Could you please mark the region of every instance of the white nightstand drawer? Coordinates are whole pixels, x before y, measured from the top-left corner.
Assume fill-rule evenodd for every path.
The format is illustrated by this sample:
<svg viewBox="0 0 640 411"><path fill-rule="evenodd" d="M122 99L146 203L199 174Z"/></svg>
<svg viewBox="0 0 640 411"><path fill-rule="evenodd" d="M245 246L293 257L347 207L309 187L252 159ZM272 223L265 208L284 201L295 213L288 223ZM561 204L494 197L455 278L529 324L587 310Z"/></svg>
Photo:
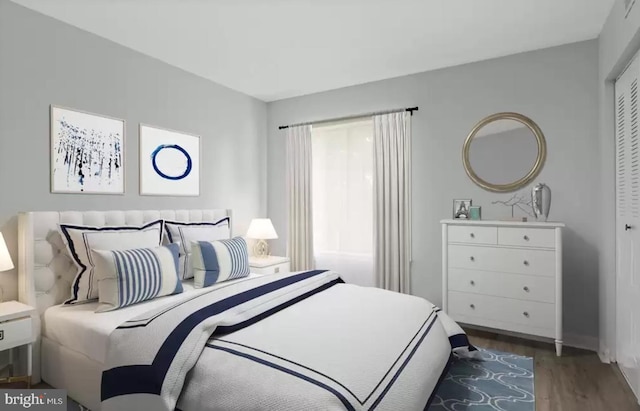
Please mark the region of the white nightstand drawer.
<svg viewBox="0 0 640 411"><path fill-rule="evenodd" d="M7 321L0 324L0 351L26 344L32 342L33 338L33 334L31 318L24 318Z"/></svg>
<svg viewBox="0 0 640 411"><path fill-rule="evenodd" d="M290 272L290 258L274 256L269 256L267 257L250 257L249 260L250 269L251 273L266 275L275 274L281 274Z"/></svg>
<svg viewBox="0 0 640 411"><path fill-rule="evenodd" d="M263 267L251 267L250 270L252 273L268 275L271 274L277 274L288 273L290 270L290 265L288 261L284 263Z"/></svg>

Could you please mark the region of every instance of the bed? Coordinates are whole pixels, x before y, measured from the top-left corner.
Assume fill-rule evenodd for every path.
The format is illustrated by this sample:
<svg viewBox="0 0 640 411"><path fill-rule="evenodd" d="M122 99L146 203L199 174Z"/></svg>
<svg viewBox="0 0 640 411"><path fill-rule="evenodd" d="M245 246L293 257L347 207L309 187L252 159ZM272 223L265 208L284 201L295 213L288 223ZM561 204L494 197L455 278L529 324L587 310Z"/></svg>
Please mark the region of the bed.
<svg viewBox="0 0 640 411"><path fill-rule="evenodd" d="M62 307L76 272L57 230L58 223L101 226L140 225L159 218L189 222L210 221L231 215L231 210L52 212L21 213L19 220L20 251L19 300L37 308L33 382L42 380L54 387L67 389L69 396L93 411L137 409L230 409L407 410L424 408L448 368L453 346L466 352L468 341L457 325L426 300L376 289L344 284L336 273L320 270L271 276L255 275L197 290L187 281L183 282L184 293L159 298L106 313L95 313L96 303ZM178 344L174 344L177 334L183 335ZM194 321L194 314L208 312ZM192 324L187 332L183 332L187 323ZM159 357L164 365L157 367Z"/></svg>

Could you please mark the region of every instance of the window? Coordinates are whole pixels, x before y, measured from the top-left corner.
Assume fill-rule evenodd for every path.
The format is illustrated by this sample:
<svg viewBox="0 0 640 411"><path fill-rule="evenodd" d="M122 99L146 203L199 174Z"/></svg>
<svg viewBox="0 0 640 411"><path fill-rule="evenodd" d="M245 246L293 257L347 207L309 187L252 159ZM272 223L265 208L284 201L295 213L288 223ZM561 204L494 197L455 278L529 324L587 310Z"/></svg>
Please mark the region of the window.
<svg viewBox="0 0 640 411"><path fill-rule="evenodd" d="M372 140L373 124L372 119L361 119L356 121L350 121L314 126L312 131L313 175L313 224L316 267L331 269L339 272L347 282L369 286L375 285L373 270L373 144Z"/></svg>

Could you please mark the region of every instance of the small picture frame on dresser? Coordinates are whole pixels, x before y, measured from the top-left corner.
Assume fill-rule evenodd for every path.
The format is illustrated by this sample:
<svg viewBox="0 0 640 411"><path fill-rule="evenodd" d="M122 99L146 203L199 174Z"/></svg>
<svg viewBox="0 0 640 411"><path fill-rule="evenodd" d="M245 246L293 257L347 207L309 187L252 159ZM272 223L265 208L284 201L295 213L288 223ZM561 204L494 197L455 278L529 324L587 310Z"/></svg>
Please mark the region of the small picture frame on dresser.
<svg viewBox="0 0 640 411"><path fill-rule="evenodd" d="M470 209L472 205L472 199L453 199L453 218L456 219L466 219L466 220L470 219Z"/></svg>

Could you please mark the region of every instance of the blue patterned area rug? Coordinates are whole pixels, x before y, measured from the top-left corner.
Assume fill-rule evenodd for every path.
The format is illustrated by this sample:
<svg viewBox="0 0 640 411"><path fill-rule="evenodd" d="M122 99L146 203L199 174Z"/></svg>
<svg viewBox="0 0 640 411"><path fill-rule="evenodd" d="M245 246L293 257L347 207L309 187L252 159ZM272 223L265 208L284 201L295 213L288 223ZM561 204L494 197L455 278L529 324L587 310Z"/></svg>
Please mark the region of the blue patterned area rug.
<svg viewBox="0 0 640 411"><path fill-rule="evenodd" d="M484 349L479 349L483 360L454 359L447 375L439 387L428 411L491 411L495 410L508 411L535 411L533 358L502 352Z"/></svg>

